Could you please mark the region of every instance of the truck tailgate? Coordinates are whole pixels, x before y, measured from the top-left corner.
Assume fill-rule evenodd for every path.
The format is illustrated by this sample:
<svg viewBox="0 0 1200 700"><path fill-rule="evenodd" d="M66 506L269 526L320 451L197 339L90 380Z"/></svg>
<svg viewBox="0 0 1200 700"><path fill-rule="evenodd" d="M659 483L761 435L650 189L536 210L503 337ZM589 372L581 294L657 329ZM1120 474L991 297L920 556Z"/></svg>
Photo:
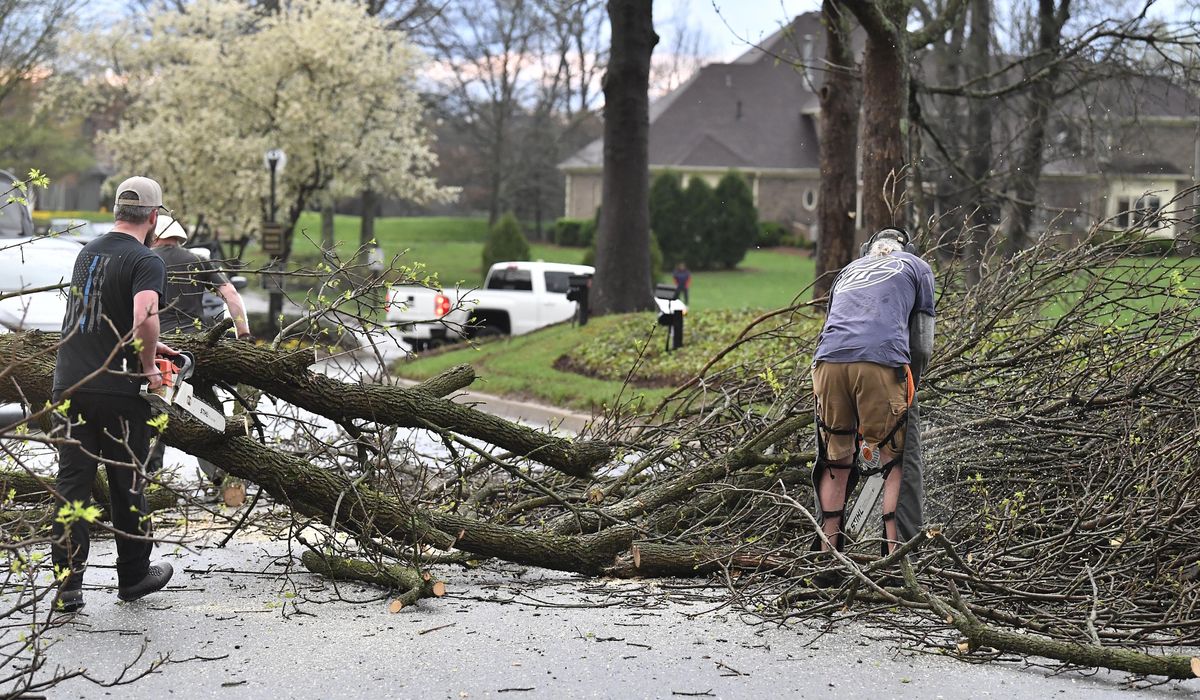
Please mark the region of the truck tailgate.
<svg viewBox="0 0 1200 700"><path fill-rule="evenodd" d="M448 309L442 308L440 315L437 307L439 295L445 298L439 291L416 285L393 286L389 289L386 321L398 324L435 321L445 314Z"/></svg>

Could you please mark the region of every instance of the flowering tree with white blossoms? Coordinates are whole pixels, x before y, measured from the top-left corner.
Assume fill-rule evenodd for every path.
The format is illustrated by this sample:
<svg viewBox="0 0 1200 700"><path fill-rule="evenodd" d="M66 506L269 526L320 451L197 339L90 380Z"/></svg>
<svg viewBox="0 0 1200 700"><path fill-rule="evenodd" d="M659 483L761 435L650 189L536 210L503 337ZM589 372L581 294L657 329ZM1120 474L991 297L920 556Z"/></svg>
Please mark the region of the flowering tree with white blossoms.
<svg viewBox="0 0 1200 700"><path fill-rule="evenodd" d="M417 202L451 199L456 191L439 187L430 174L436 163L429 133L422 127L422 108L415 84L423 56L399 33L365 12L361 4L335 0L295 0L266 16L235 0L200 0L183 13L164 10L148 16L148 28L121 23L107 30L72 36L68 52L74 63L60 67L49 91L51 108L121 113L114 128L100 131L97 141L115 160L121 176L137 172L160 180L168 205L188 216L204 214L209 220L247 231L268 214L269 179L262 157L267 149L282 148L288 162L277 183L278 219L289 232L312 197L337 178L342 187L354 185Z"/></svg>

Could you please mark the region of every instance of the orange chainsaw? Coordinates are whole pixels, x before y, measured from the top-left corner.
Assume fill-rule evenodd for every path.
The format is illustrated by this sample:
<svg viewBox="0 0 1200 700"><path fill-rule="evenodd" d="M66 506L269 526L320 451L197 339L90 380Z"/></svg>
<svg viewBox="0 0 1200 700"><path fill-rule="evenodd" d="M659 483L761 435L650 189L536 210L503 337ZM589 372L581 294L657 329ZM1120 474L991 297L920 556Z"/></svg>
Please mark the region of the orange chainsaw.
<svg viewBox="0 0 1200 700"><path fill-rule="evenodd" d="M222 411L208 404L195 396L193 387L187 380L191 377L194 367L194 359L190 353L182 352L174 358L160 357L155 358L155 367L162 375L162 386L150 392L146 383L142 385L141 395L155 408L170 415L180 412L198 420L217 432L224 432L226 425L225 417Z"/></svg>

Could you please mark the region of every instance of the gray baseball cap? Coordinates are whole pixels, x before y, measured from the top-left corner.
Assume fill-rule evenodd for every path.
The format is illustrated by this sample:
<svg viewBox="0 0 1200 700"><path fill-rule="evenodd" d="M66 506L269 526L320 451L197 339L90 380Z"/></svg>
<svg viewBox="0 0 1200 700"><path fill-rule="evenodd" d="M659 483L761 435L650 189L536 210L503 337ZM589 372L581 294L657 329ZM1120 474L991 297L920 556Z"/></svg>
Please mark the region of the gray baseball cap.
<svg viewBox="0 0 1200 700"><path fill-rule="evenodd" d="M163 207L162 187L155 180L140 176L134 176L123 181L116 189L117 196L115 202L116 207L122 205L148 207Z"/></svg>

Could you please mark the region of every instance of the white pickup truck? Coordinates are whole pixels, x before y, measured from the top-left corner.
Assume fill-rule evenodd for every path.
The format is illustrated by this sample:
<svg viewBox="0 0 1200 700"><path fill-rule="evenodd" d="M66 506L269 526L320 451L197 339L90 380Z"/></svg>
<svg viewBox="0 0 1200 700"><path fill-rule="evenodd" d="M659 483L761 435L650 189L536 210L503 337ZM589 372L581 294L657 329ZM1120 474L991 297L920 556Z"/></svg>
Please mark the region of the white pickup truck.
<svg viewBox="0 0 1200 700"><path fill-rule="evenodd" d="M396 286L389 290L386 312L387 322L396 325L402 338L418 351L465 337L476 338L498 335L519 335L572 318L577 312L577 302L567 300L571 275L593 274L592 266L539 262L499 262L490 267L481 290L436 290L414 285ZM682 302L661 300L657 301L662 312L683 308Z"/></svg>

